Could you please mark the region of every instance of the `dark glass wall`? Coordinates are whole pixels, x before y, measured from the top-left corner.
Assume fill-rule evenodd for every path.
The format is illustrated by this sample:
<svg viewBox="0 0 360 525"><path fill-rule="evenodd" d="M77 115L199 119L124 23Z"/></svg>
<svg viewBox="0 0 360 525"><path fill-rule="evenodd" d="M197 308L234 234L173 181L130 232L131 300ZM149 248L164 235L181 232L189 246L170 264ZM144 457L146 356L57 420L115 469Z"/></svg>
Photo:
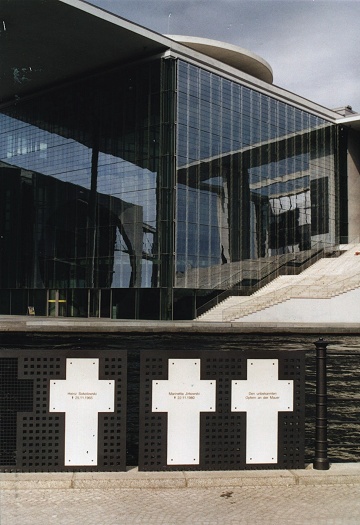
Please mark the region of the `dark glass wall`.
<svg viewBox="0 0 360 525"><path fill-rule="evenodd" d="M334 125L318 117L197 67L181 61L178 66L177 189L176 287L199 289L227 288L235 284L247 285L256 283L296 254L334 244L338 236L336 220L337 203L336 148L336 129Z"/></svg>
<svg viewBox="0 0 360 525"><path fill-rule="evenodd" d="M50 92L2 111L0 125L0 177L4 234L2 241L6 247L2 258L1 287L89 288L150 287L157 285L156 255L153 250L157 216L157 182L159 162L160 118L160 62L152 62L136 68L114 72Z"/></svg>
<svg viewBox="0 0 360 525"><path fill-rule="evenodd" d="M119 69L44 93L30 99L2 109L0 113L0 289L39 289L62 290L67 315L106 315L130 317L160 317L160 297L149 293L148 305L152 304L152 313L138 302L146 297L146 289L164 287L163 301L166 306L171 273L166 265L173 264L169 254L173 254L172 238L167 235L169 219L173 225L172 211L164 213L165 203L169 203L169 186L173 191L174 153L171 145L171 130L174 124L171 93L174 89L172 61L154 60L131 67ZM51 301L58 302L55 292L49 295L49 313L52 314ZM121 290L110 295L103 292L108 289ZM100 294L88 291L84 294L81 290L103 290ZM4 305L8 303L7 295L2 292ZM140 298L140 289L145 290Z"/></svg>
<svg viewBox="0 0 360 525"><path fill-rule="evenodd" d="M133 319L187 319L195 316L196 306L205 303L220 290L239 284L246 286L256 283L289 257L335 242L337 235L337 214L336 138L334 126L324 120L236 83L184 62L167 57L117 69L48 91L0 110L0 313L23 314L31 304L39 315L99 316Z"/></svg>

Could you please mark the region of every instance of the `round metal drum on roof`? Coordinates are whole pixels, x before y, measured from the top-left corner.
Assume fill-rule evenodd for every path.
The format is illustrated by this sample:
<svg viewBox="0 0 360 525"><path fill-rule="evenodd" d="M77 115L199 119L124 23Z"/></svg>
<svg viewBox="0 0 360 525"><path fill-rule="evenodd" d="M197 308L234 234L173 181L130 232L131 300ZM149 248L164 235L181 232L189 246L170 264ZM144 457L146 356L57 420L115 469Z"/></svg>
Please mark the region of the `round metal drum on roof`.
<svg viewBox="0 0 360 525"><path fill-rule="evenodd" d="M177 35L165 35L169 38L190 48L202 53L227 65L237 69L258 79L271 84L273 81L273 72L271 66L263 59L259 56L243 48L230 44L215 40L197 37Z"/></svg>

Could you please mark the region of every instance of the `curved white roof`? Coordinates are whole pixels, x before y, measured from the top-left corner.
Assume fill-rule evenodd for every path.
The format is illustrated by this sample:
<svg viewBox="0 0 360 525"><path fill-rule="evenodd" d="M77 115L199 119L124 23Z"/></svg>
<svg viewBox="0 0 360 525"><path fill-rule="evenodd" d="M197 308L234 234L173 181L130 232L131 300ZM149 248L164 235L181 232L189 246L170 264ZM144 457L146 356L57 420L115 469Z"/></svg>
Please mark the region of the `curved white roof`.
<svg viewBox="0 0 360 525"><path fill-rule="evenodd" d="M187 46L208 56L248 74L258 79L271 84L273 81L273 72L271 66L261 57L243 48L230 44L215 40L205 38L177 35L165 35L170 39Z"/></svg>

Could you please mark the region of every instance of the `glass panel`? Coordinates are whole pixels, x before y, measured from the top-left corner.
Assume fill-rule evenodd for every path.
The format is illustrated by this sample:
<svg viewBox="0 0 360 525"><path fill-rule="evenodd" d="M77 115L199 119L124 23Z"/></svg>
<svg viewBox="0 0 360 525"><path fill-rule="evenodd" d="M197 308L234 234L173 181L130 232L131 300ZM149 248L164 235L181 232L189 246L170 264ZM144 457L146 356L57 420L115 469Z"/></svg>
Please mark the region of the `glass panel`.
<svg viewBox="0 0 360 525"><path fill-rule="evenodd" d="M100 311L100 299L101 291L99 290L90 290L89 307L89 317L99 317Z"/></svg>
<svg viewBox="0 0 360 525"><path fill-rule="evenodd" d="M99 292L101 292L100 311L100 317L105 318L110 318L111 316L111 306L110 302L111 298L111 290L104 290L104 289Z"/></svg>
<svg viewBox="0 0 360 525"><path fill-rule="evenodd" d="M71 317L88 317L89 315L88 303L89 297L88 290L84 289L75 289L66 291L67 307L67 315Z"/></svg>
<svg viewBox="0 0 360 525"><path fill-rule="evenodd" d="M3 315L8 315L11 313L10 310L10 290L1 290L0 293L0 314Z"/></svg>
<svg viewBox="0 0 360 525"><path fill-rule="evenodd" d="M11 290L11 315L26 315L27 313L28 301L28 291L26 290Z"/></svg>
<svg viewBox="0 0 360 525"><path fill-rule="evenodd" d="M159 319L160 313L160 290L145 290L139 290L139 319Z"/></svg>
<svg viewBox="0 0 360 525"><path fill-rule="evenodd" d="M182 289L174 290L174 307L173 320L185 320L190 318L194 318L196 314L195 309L195 295L194 291L190 290Z"/></svg>
<svg viewBox="0 0 360 525"><path fill-rule="evenodd" d="M48 315L47 314L47 291L45 290L29 290L29 295L28 293L29 301L29 306L34 306L35 311L35 315L44 316Z"/></svg>
<svg viewBox="0 0 360 525"><path fill-rule="evenodd" d="M136 290L122 289L113 289L112 292L112 318L117 319L133 319L137 318L136 313Z"/></svg>

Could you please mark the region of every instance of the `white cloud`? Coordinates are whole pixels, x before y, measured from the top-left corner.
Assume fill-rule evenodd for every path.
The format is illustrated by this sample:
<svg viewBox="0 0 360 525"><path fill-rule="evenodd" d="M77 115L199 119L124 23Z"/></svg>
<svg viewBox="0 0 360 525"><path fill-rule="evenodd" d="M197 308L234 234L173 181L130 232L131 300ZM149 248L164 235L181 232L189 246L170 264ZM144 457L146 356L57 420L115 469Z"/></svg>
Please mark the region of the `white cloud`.
<svg viewBox="0 0 360 525"><path fill-rule="evenodd" d="M247 48L261 56L269 62L274 72L274 82L280 86L328 107L336 107L349 104L360 113L360 91L358 87L360 78L360 32L358 28L358 22L360 18L360 1L356 0L205 0L133 0L129 2L122 0L90 0L93 4L97 5L135 22L161 33L168 33L201 36L225 41Z"/></svg>

